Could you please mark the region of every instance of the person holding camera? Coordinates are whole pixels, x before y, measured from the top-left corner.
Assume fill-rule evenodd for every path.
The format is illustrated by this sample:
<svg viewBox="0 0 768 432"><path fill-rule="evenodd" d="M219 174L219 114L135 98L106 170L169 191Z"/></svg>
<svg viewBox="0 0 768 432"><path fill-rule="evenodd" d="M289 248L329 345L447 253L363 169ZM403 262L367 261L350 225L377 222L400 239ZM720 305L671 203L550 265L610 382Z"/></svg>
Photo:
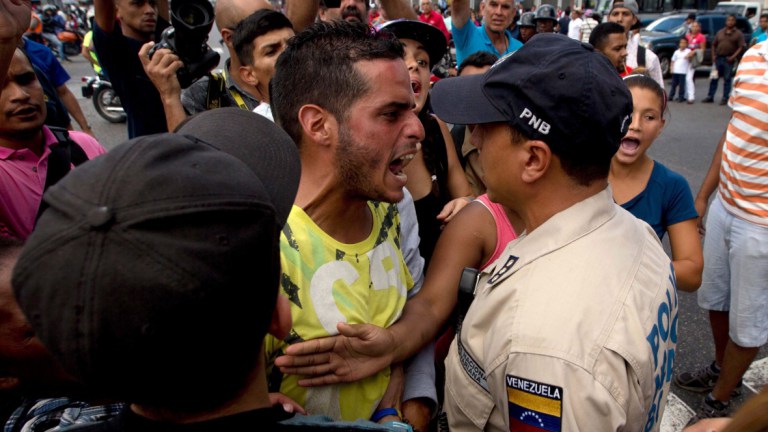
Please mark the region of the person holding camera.
<svg viewBox="0 0 768 432"><path fill-rule="evenodd" d="M158 32L168 26L168 0L95 0L95 20L93 42L102 66L106 72L114 89L121 101L127 115L129 138L158 133L167 132L163 105L159 93L147 76L138 55L143 44L155 40Z"/></svg>
<svg viewBox="0 0 768 432"><path fill-rule="evenodd" d="M142 47L140 57L146 72L160 93L165 112L168 130L174 130L186 117L211 109L225 107L235 107L251 111L261 104L268 106L269 100L268 84L273 74L276 60L285 47L287 40L294 35L290 21L282 14L273 10L263 0L260 7L253 2L237 5L241 0L222 0L219 4L228 3L220 15L222 22L218 26L222 31L222 36L232 55L227 61L227 70L207 75L182 91L177 72L185 65L179 56L168 49L157 49L151 60L147 55L155 45L151 42ZM257 10L245 19L239 15L255 6Z"/></svg>

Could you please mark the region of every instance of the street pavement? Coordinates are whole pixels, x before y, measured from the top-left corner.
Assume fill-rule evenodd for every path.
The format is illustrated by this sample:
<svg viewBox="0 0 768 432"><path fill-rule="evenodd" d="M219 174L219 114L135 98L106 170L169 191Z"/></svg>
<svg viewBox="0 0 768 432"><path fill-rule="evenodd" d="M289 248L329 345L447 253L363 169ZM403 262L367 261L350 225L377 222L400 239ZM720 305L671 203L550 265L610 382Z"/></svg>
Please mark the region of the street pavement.
<svg viewBox="0 0 768 432"><path fill-rule="evenodd" d="M703 104L699 102L705 96L708 87L707 74L703 71L696 81L697 102L691 106L685 103L670 102L665 130L649 152L652 157L685 177L688 181L695 196L710 164L714 150L729 120L730 108L714 104ZM678 346L673 368L676 373L704 366L712 362L714 353L707 314L697 306L695 294L681 292L679 296L680 302L678 328ZM84 58L74 58L72 62L63 64L73 79L67 84L79 101L99 140L108 150L127 139L126 124L110 124L96 113L90 100L82 98L80 77L94 74ZM677 388L673 386L673 390L662 425L662 432L680 431L698 406L703 395ZM746 398L756 393L768 380L768 350L764 346L745 379L744 394L733 401L734 408L740 406ZM714 100L720 100L722 83ZM669 252L668 241L665 246Z"/></svg>

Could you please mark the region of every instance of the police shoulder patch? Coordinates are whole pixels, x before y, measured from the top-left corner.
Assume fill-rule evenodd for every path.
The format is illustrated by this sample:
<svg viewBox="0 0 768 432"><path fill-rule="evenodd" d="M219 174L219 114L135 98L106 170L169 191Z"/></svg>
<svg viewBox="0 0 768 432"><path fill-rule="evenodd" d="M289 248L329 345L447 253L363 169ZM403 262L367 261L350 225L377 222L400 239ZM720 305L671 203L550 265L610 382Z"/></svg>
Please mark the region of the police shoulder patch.
<svg viewBox="0 0 768 432"><path fill-rule="evenodd" d="M547 384L511 375L506 375L506 386L508 395L509 423L510 431L533 432L560 432L561 428L563 391L562 387Z"/></svg>
<svg viewBox="0 0 768 432"><path fill-rule="evenodd" d="M502 280L505 276L511 270L515 264L520 258L516 256L510 255L504 265L499 269L489 278L487 282L489 285L493 285Z"/></svg>

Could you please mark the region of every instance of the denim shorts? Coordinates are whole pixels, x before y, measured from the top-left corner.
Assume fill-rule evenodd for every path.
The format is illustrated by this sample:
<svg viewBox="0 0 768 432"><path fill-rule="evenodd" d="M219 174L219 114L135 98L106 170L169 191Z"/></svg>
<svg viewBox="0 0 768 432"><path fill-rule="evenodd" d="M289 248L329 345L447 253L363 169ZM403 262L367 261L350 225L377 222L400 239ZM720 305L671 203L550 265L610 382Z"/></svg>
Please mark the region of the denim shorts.
<svg viewBox="0 0 768 432"><path fill-rule="evenodd" d="M755 224L736 217L725 209L718 194L711 204L708 212L703 250L704 258L704 268L702 276L702 285L698 292L698 303L700 307L713 311L729 311L729 335L732 341L742 347L761 347L768 339L768 227Z"/></svg>

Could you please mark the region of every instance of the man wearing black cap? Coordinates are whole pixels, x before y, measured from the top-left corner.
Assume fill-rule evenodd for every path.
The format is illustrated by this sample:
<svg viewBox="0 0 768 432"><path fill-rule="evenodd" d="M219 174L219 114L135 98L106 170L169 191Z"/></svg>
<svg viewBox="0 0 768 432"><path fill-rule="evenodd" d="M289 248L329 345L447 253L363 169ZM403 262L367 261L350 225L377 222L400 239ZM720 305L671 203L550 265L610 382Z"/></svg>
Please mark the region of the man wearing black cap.
<svg viewBox="0 0 768 432"><path fill-rule="evenodd" d="M285 338L291 322L287 299L278 295L280 271L279 236L290 211L300 178L299 154L288 136L272 123L255 114L231 107L203 113L182 126L177 134L156 135L135 140L118 147L104 157L75 170L45 196L50 206L41 219L45 221L28 241L13 271L15 296L38 336L65 368L85 384L93 396L129 402L123 412L107 422L81 427L88 431L130 431L321 430L330 423L328 418L292 416L279 407L270 407L261 341L267 332ZM237 122L241 135L237 142L216 127L226 122ZM40 259L58 270L39 272ZM333 427L354 430L353 424ZM366 430L380 427L369 423Z"/></svg>
<svg viewBox="0 0 768 432"><path fill-rule="evenodd" d="M676 342L677 300L671 263L651 229L615 204L607 180L610 161L628 127L632 110L631 96L609 61L590 47L562 36L543 34L534 38L517 53L499 61L487 74L448 81L435 87L433 105L438 116L454 123L478 124L472 135L480 152L489 197L521 215L527 231L509 245L499 260L480 275L472 305L446 361L446 409L451 429L466 430L658 430L666 400ZM470 105L456 106L470 94L478 95Z"/></svg>
<svg viewBox="0 0 768 432"><path fill-rule="evenodd" d="M640 68L645 68L646 73L664 88L664 83L660 63L656 54L640 45L640 35L633 30L638 28L638 14L639 10L636 0L616 0L612 4L608 17L608 21L622 25L627 33L627 40L628 38L626 65L633 70Z"/></svg>
<svg viewBox="0 0 768 432"><path fill-rule="evenodd" d="M475 289L475 298L446 361L445 407L452 430L658 430L668 394L677 338L677 300L672 266L652 229L615 204L607 180L611 160L629 126L632 105L630 93L607 58L586 45L557 34L543 34L531 39L519 52L501 59L486 74L441 81L433 91L433 108L441 119L457 124L477 124L472 137L479 150L489 196L522 216L527 231L508 245L500 259L483 272ZM419 300L434 294L425 291L416 296L397 323L386 329L357 325L330 349L323 342L308 344L301 360L327 375L320 379L346 381L346 375L367 376L377 367L407 358L446 316L424 315L432 311ZM354 371L344 371L344 364L354 364ZM435 323L423 317L434 316Z"/></svg>

